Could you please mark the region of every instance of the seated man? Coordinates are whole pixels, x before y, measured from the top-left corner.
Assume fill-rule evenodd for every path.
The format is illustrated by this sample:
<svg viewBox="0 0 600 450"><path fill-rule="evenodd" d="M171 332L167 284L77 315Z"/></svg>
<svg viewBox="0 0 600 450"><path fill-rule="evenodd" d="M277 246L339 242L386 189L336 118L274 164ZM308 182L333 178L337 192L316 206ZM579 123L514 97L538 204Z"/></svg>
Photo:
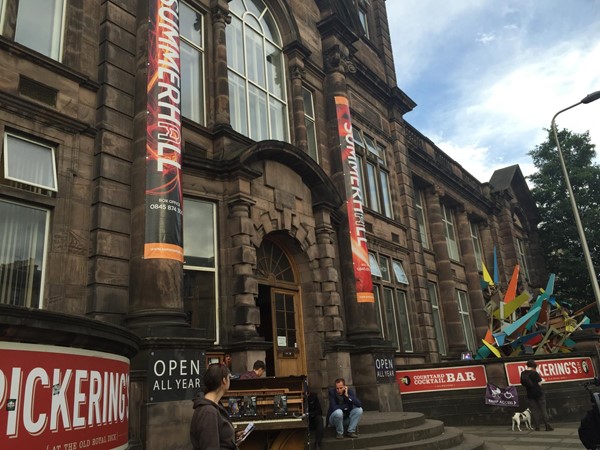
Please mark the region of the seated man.
<svg viewBox="0 0 600 450"><path fill-rule="evenodd" d="M327 422L329 426L336 428L337 438L344 439L344 427L347 426L347 436L353 438L359 437L356 430L362 415L363 411L360 400L355 395L353 391L347 387L344 378L339 378L335 380L335 387L329 388L329 408L327 416Z"/></svg>
<svg viewBox="0 0 600 450"><path fill-rule="evenodd" d="M266 366L264 362L260 360L257 360L253 365L253 369L244 373L240 376L240 379L248 379L259 378L263 376L264 373L265 375L266 370Z"/></svg>

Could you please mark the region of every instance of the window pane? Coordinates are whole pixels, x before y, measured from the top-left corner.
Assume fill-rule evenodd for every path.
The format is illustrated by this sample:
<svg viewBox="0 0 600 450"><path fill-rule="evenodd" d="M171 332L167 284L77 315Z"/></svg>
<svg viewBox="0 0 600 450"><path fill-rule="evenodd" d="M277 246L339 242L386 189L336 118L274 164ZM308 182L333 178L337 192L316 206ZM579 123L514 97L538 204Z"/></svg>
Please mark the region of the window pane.
<svg viewBox="0 0 600 450"><path fill-rule="evenodd" d="M265 50L263 46L263 39L257 32L248 27L245 27L246 38L245 41L246 47L247 69L248 79L252 81L261 87L266 89L264 60Z"/></svg>
<svg viewBox="0 0 600 450"><path fill-rule="evenodd" d="M182 40L181 43L181 105L182 115L196 122L204 124L204 105L202 81L203 72L202 63L202 54Z"/></svg>
<svg viewBox="0 0 600 450"><path fill-rule="evenodd" d="M270 107L270 117L271 129L270 138L275 140L286 141L288 140L287 133L287 125L286 115L287 111L285 105L278 100L271 97L269 101Z"/></svg>
<svg viewBox="0 0 600 450"><path fill-rule="evenodd" d="M255 86L249 85L249 101L250 137L257 141L267 139L269 135L268 133L267 102L266 94Z"/></svg>
<svg viewBox="0 0 600 450"><path fill-rule="evenodd" d="M227 57L228 61L228 66L240 74L245 75L244 61L243 56L243 49L244 51L242 32L242 21L233 16L230 24L226 26ZM233 2L229 4L231 9Z"/></svg>
<svg viewBox="0 0 600 450"><path fill-rule="evenodd" d="M368 190L369 204L370 208L377 212L380 212L380 207L378 193L378 186L376 172L375 167L371 164L367 162L367 173L369 185L368 187L369 191Z"/></svg>
<svg viewBox="0 0 600 450"><path fill-rule="evenodd" d="M240 133L247 136L248 134L247 114L246 93L246 84L244 79L229 71L229 94L230 114L231 124L234 129Z"/></svg>
<svg viewBox="0 0 600 450"><path fill-rule="evenodd" d="M472 241L473 245L477 268L480 272L482 269L482 256L481 243L480 241L478 227L476 223L471 222L470 224Z"/></svg>
<svg viewBox="0 0 600 450"><path fill-rule="evenodd" d="M389 188L388 173L381 171L380 174L381 187L383 200L383 204L384 214L386 217L393 218L392 208Z"/></svg>
<svg viewBox="0 0 600 450"><path fill-rule="evenodd" d="M202 37L202 15L190 8L187 4L180 2L179 7L179 24L181 37L183 37L193 44L201 49L203 48Z"/></svg>
<svg viewBox="0 0 600 450"><path fill-rule="evenodd" d="M434 325L436 336L438 343L439 350L442 355L446 355L446 347L442 324L441 316L438 299L437 292L437 288L435 284L431 282L428 282L428 288L429 298L431 302L432 306L432 313Z"/></svg>
<svg viewBox="0 0 600 450"><path fill-rule="evenodd" d="M458 290L456 292L458 300L459 313L467 347L467 349L471 351L475 351L476 347L470 315L468 305L468 298L466 292Z"/></svg>
<svg viewBox="0 0 600 450"><path fill-rule="evenodd" d="M382 276L381 277L383 281L391 282L390 273L390 261L388 257L380 255L380 260L379 258L381 272Z"/></svg>
<svg viewBox="0 0 600 450"><path fill-rule="evenodd" d="M43 269L48 211L24 206L0 200L0 304L7 304L38 308L41 302Z"/></svg>
<svg viewBox="0 0 600 450"><path fill-rule="evenodd" d="M315 123L307 117L305 117L305 124L307 132L307 141L308 153L314 160L318 162L318 149L316 137L316 130Z"/></svg>
<svg viewBox="0 0 600 450"><path fill-rule="evenodd" d="M387 288L383 288L384 302L384 306L386 327L389 333L388 338L394 344L394 348L399 349L399 345L398 332L396 325L396 321L394 308L393 291Z"/></svg>
<svg viewBox="0 0 600 450"><path fill-rule="evenodd" d="M17 21L15 35L15 41L56 60L60 60L60 44L62 32L62 23L64 0L19 0Z"/></svg>
<svg viewBox="0 0 600 450"><path fill-rule="evenodd" d="M384 339L387 338L383 318L383 314L382 310L380 297L379 292L379 287L376 285L373 286L373 291L375 303L377 319L378 321L379 327L382 333L382 336Z"/></svg>
<svg viewBox="0 0 600 450"><path fill-rule="evenodd" d="M183 292L184 309L187 315L187 318L192 327L202 330L204 337L214 340L216 339L216 297L215 282L216 272L210 271L184 270L184 279Z"/></svg>
<svg viewBox="0 0 600 450"><path fill-rule="evenodd" d="M382 277L382 272L376 258L374 254L370 253L369 254L369 259L371 272L372 276Z"/></svg>
<svg viewBox="0 0 600 450"><path fill-rule="evenodd" d="M452 213L450 209L444 205L442 207L444 227L445 235L450 259L458 261L459 259L459 255L458 248L454 226Z"/></svg>
<svg viewBox="0 0 600 450"><path fill-rule="evenodd" d="M402 340L402 348L404 351L411 352L413 351L413 345L412 340L406 300L406 294L402 291L396 290L397 295L398 317L401 340Z"/></svg>
<svg viewBox="0 0 600 450"><path fill-rule="evenodd" d="M36 143L7 134L5 139L6 144L4 160L5 166L5 178L21 182L55 191L57 190L55 168L54 149L50 147Z"/></svg>
<svg viewBox="0 0 600 450"><path fill-rule="evenodd" d="M284 82L282 53L281 50L267 42L266 47L267 52L266 56L268 76L269 84L268 89L271 94L275 95L279 99L283 98L283 91Z"/></svg>
<svg viewBox="0 0 600 450"><path fill-rule="evenodd" d="M423 195L422 191L417 191L415 197L415 205L420 237L422 246L428 249L429 245L427 233L425 215L424 208Z"/></svg>
<svg viewBox="0 0 600 450"><path fill-rule="evenodd" d="M215 209L214 204L188 198L184 198L184 243L185 265L189 266L211 268L215 268L215 234L214 223Z"/></svg>
<svg viewBox="0 0 600 450"><path fill-rule="evenodd" d="M366 11L361 8L359 8L359 19L363 28L366 37L368 38L370 37L369 32L368 21L367 16L368 18Z"/></svg>
<svg viewBox="0 0 600 450"><path fill-rule="evenodd" d="M364 149L366 146L363 139L362 134L358 128L353 127L352 132L353 130L353 136L355 144L355 145Z"/></svg>
<svg viewBox="0 0 600 450"><path fill-rule="evenodd" d="M392 261L394 272L396 278L396 282L408 285L409 283L408 279L401 263L397 261Z"/></svg>

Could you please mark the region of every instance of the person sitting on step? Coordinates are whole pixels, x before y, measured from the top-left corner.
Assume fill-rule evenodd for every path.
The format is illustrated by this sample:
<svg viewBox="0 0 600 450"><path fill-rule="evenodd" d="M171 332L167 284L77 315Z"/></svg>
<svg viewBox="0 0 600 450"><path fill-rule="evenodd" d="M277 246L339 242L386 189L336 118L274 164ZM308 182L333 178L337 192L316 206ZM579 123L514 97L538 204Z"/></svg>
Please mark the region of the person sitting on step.
<svg viewBox="0 0 600 450"><path fill-rule="evenodd" d="M338 440L344 438L344 428L347 427L347 436L353 438L358 438L357 427L363 412L362 406L360 401L356 396L353 390L349 389L342 377L335 380L335 387L329 387L329 406L326 423L331 427L335 427Z"/></svg>

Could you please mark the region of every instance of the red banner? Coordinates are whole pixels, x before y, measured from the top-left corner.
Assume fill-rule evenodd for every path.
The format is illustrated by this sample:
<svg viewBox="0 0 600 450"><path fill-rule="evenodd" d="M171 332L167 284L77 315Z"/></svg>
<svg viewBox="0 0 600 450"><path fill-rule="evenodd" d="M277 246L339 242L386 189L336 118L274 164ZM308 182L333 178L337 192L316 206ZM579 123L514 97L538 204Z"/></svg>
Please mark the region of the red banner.
<svg viewBox="0 0 600 450"><path fill-rule="evenodd" d="M363 207L363 193L360 181L359 163L356 157L348 100L344 97L336 96L335 99L341 151L341 156L346 188L346 198L354 271L358 302L374 302L373 289L366 236Z"/></svg>
<svg viewBox="0 0 600 450"><path fill-rule="evenodd" d="M105 353L62 347L0 342L0 431L0 449L34 449L57 450L89 448L94 450L115 449L125 449L128 445L129 381L129 360L123 357Z"/></svg>
<svg viewBox="0 0 600 450"><path fill-rule="evenodd" d="M568 358L536 361L537 367L536 369L541 376L545 383L578 381L595 378L595 370L591 358L587 357L578 357L576 358ZM504 364L509 385L520 385L520 375L526 367L526 361L521 362L510 362Z"/></svg>
<svg viewBox="0 0 600 450"><path fill-rule="evenodd" d="M148 45L147 112L146 155L146 209L144 258L154 258L171 259L183 262L183 208L181 180L181 125L180 100L181 90L178 0L151 0L149 4Z"/></svg>
<svg viewBox="0 0 600 450"><path fill-rule="evenodd" d="M433 392L444 390L454 390L480 388L486 388L487 384L487 376L483 365L475 366L448 367L440 368L423 369L407 370L396 370L396 379L402 394L411 393Z"/></svg>

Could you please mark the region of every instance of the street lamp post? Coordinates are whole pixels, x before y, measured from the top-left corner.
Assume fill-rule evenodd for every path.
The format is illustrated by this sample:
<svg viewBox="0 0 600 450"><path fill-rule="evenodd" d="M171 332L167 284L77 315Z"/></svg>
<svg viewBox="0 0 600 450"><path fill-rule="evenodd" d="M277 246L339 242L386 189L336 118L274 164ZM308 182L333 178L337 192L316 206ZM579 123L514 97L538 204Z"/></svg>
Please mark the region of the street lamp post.
<svg viewBox="0 0 600 450"><path fill-rule="evenodd" d="M580 101L556 113L552 119L551 125L556 143L561 167L565 181L570 201L574 216L577 229L581 243L584 256L587 266L598 310L600 313L600 289L584 231L570 181L557 133L555 121L558 115L581 104L585 104L590 103L600 98L600 91L595 91L585 97Z"/></svg>

